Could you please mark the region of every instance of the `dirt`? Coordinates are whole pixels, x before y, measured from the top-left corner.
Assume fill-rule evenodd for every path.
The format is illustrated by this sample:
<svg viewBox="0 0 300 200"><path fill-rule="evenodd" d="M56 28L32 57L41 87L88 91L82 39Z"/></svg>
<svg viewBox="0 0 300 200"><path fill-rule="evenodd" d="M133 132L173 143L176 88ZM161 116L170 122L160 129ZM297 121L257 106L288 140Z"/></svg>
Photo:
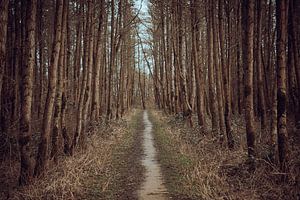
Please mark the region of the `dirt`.
<svg viewBox="0 0 300 200"><path fill-rule="evenodd" d="M183 153L179 150L180 144L166 134L166 130L168 127L165 120L161 118L156 111L150 111L150 119L153 123L155 145L157 149L158 153L158 159L160 164L161 164L163 176L165 177L165 184L168 191L168 195L170 199L183 200L196 200L203 199L195 195L195 191L188 186L192 185L186 181L185 177L183 177L183 170L191 171L192 159Z"/></svg>
<svg viewBox="0 0 300 200"><path fill-rule="evenodd" d="M74 164L77 170L78 163L74 161L80 160L91 159L87 163L87 160L83 162L85 165L78 168L80 172L74 184L70 184L69 192L73 199L80 199L127 200L153 200L151 199L162 200L169 199L158 158L155 141L154 133L152 129L152 123L148 117L148 112L139 110L131 116L129 121L116 122L116 124L106 131L109 137L93 137L95 141L102 141L98 144L90 141L91 151L83 154L81 159L80 154L72 162L72 158L69 158L69 162ZM53 190L52 194L44 194L43 191L47 191L47 183L54 177L59 175L61 171L58 166L56 175L47 177L40 181L45 185L40 187L40 190L36 190L31 191L30 187L22 191L23 196L27 194L35 194L41 197L39 199L44 199L50 196L54 196L50 199L66 199L60 197L61 191L56 192L55 188L60 188L60 186L55 186ZM68 182L73 180L71 175L64 175L63 181ZM75 169L74 173L77 174Z"/></svg>
<svg viewBox="0 0 300 200"><path fill-rule="evenodd" d="M154 144L154 140L152 130L152 124L149 120L147 111L144 111L143 116L143 121L145 128L143 132L143 148L144 154L142 160L142 164L145 169L145 179L144 179L140 189L139 188L138 194L140 200L163 200L167 199L167 192L162 175L162 171L157 159L157 153Z"/></svg>
<svg viewBox="0 0 300 200"><path fill-rule="evenodd" d="M138 195L137 191L141 184L144 178L143 174L145 170L141 164L142 152L142 132L144 128L142 118L142 111L138 111L134 116L129 122L126 128L126 133L118 139L119 141L112 146L114 146L112 152L110 156L110 161L106 165L101 173L91 174L85 183L85 187L87 192L83 195L79 195L79 199L83 199L124 200L138 200Z"/></svg>
<svg viewBox="0 0 300 200"><path fill-rule="evenodd" d="M128 135L127 133L117 146L112 156L112 162L109 167L113 168L113 172L111 172L109 177L113 177L105 192L101 192L100 198L101 199L136 200L134 199L143 200L163 200L168 199L167 192L162 175L161 168L157 159L157 154L154 143L154 139L152 131L152 124L148 118L148 111L140 112L132 120Z"/></svg>

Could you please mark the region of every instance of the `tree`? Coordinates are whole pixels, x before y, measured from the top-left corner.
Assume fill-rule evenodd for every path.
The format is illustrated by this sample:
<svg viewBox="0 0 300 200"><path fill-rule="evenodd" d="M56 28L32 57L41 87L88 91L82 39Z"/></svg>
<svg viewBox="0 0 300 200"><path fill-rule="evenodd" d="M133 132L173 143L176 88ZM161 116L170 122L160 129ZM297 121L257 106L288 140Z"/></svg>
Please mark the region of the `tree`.
<svg viewBox="0 0 300 200"><path fill-rule="evenodd" d="M215 78L216 90L217 110L218 110L219 126L220 130L219 135L221 143L223 142L224 138L224 133L226 132L225 127L224 107L223 99L223 95L222 88L223 78L221 75L220 61L219 57L219 53L218 49L219 49L217 28L216 17L214 10L212 6L211 13L211 23L213 35L213 50L214 70ZM229 64L228 67L229 69Z"/></svg>
<svg viewBox="0 0 300 200"><path fill-rule="evenodd" d="M288 0L276 0L276 15L277 37L276 45L277 49L277 63L276 61L277 69L277 117L278 141L278 149L280 166L281 170L285 172L287 170L288 148L288 134L286 124L287 126L286 111L287 106L286 85L286 71L287 67L286 58L287 34L287 28L288 6Z"/></svg>
<svg viewBox="0 0 300 200"><path fill-rule="evenodd" d="M224 41L223 20L223 0L219 0L219 10L218 14L219 24L219 32L220 52L220 63L222 72L224 96L224 110L225 108L224 114L226 130L227 142L229 148L232 149L234 146L234 142L232 134L231 119L231 115L232 111L231 108L230 95L231 91L230 88L231 88L229 83L230 83L229 77L230 73L229 68L229 64L226 68L225 63Z"/></svg>
<svg viewBox="0 0 300 200"><path fill-rule="evenodd" d="M1 100L2 88L3 82L3 78L5 66L6 58L6 46L7 30L7 26L8 10L8 6L9 0L2 0L0 3L0 24L2 24L2 28L0 30L0 102ZM1 111L1 107L0 105L0 109Z"/></svg>
<svg viewBox="0 0 300 200"><path fill-rule="evenodd" d="M262 37L262 11L262 2L264 2L260 0L256 0L257 9L256 7L257 13L256 33L257 34L256 43L256 53L255 58L256 56L256 61L258 81L257 86L258 84L258 94L259 98L258 102L259 112L261 119L261 130L263 133L266 129L267 124L266 119L266 112L265 97L263 79L263 71L261 51L262 51L261 45Z"/></svg>
<svg viewBox="0 0 300 200"><path fill-rule="evenodd" d="M192 38L192 57L194 68L195 77L196 85L196 102L198 119L198 123L201 127L205 125L204 112L205 114L204 107L204 94L203 89L204 91L203 82L203 66L200 65L200 60L199 55L200 57L199 40L199 33L200 29L199 26L200 20L199 15L197 11L197 8L199 4L199 0L191 0L190 2L191 16Z"/></svg>
<svg viewBox="0 0 300 200"><path fill-rule="evenodd" d="M31 181L33 174L33 165L31 155L31 151L32 147L30 142L32 138L31 127L31 113L32 105L33 83L33 71L35 63L35 46L36 8L37 0L26 0L26 35L25 44L27 49L25 57L25 64L22 68L22 77L21 100L21 116L20 123L19 146L21 158L21 167L19 179L19 184L22 185L29 183Z"/></svg>
<svg viewBox="0 0 300 200"><path fill-rule="evenodd" d="M57 85L55 102L53 119L54 123L53 125L52 144L52 148L50 157L57 163L59 144L58 138L61 133L62 109L63 99L62 100L64 81L65 61L66 36L67 26L67 17L68 7L67 0L64 1L63 10L61 36L61 45L58 63L57 78Z"/></svg>
<svg viewBox="0 0 300 200"><path fill-rule="evenodd" d="M210 102L209 103L211 111L212 117L212 129L214 133L214 134L218 135L220 130L219 125L219 118L216 97L215 81L214 70L214 66L213 51L214 48L213 43L213 25L212 20L213 16L212 9L214 9L211 1L208 2L210 2L207 9L207 35L208 55L208 70L209 90L209 98Z"/></svg>
<svg viewBox="0 0 300 200"><path fill-rule="evenodd" d="M255 0L242 0L242 17L243 41L242 46L243 61L245 73L245 84L244 82L245 87L244 91L245 107L246 133L247 137L248 155L250 167L251 171L255 169L255 137L254 116L253 93L253 47L254 23L254 6Z"/></svg>
<svg viewBox="0 0 300 200"><path fill-rule="evenodd" d="M1 120L0 141L1 151L20 153L20 173L19 182L23 185L29 183L32 177L43 175L53 158L55 166L62 146L66 155L72 155L78 146L82 147L86 145L85 139L87 135L85 131L90 124L90 119L100 121L104 110L109 108L109 120L116 112L116 118L121 117L135 104L138 94L137 68L135 64L135 48L137 44L135 31L137 19L133 3L129 0L113 1L110 7L110 1L103 0L99 1L67 0L46 1L40 0L1 0L0 5L0 112ZM145 96L149 94L148 75L141 72L143 92ZM40 137L32 137L32 131L40 133ZM18 146L10 142L18 139ZM16 131L18 137L14 139ZM33 154L37 148L37 155Z"/></svg>
<svg viewBox="0 0 300 200"><path fill-rule="evenodd" d="M55 34L54 32L53 48L51 56L51 64L49 72L49 77L48 90L47 94L44 114L43 121L43 126L41 134L41 140L39 145L38 152L35 169L35 175L38 176L42 174L46 168L48 163L49 157L49 147L51 130L51 126L53 111L57 85L57 74L58 62L60 55L61 44L62 22L62 15L64 0L57 0L56 3L55 24L54 28Z"/></svg>
<svg viewBox="0 0 300 200"><path fill-rule="evenodd" d="M84 104L82 116L83 122L81 133L80 135L82 138L83 145L85 145L86 139L85 132L87 124L89 107L91 100L92 74L93 64L93 60L94 40L94 12L94 2L95 1L91 0L89 1L88 2L88 21L87 25L88 33L86 36L88 38L87 43L88 41L87 48L86 52L87 51L86 55L87 57L87 61L86 65L87 69L86 68L87 78L86 87L84 91Z"/></svg>
<svg viewBox="0 0 300 200"><path fill-rule="evenodd" d="M111 109L111 93L112 87L111 85L113 73L113 68L115 61L115 22L115 1L113 0L111 2L111 24L110 43L110 56L108 74L108 87L107 102L106 121L108 121L111 117L112 112Z"/></svg>
<svg viewBox="0 0 300 200"><path fill-rule="evenodd" d="M94 92L92 100L92 117L94 120L98 118L99 118L100 112L100 89L101 91L100 84L100 76L101 70L100 72L102 61L102 57L101 57L103 49L102 51L103 32L102 34L103 28L104 14L105 10L104 5L104 0L101 0L100 5L99 23L97 37L97 44L96 59L94 69L93 86L94 84Z"/></svg>

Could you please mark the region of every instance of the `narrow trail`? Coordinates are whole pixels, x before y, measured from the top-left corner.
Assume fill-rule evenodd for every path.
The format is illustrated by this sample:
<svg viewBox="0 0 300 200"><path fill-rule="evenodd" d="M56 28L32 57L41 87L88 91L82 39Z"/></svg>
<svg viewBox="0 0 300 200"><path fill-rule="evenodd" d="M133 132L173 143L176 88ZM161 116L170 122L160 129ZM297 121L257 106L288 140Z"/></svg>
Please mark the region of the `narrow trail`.
<svg viewBox="0 0 300 200"><path fill-rule="evenodd" d="M140 200L163 200L168 199L167 196L167 190L164 184L164 181L162 175L161 168L158 162L156 155L157 154L156 150L154 146L154 140L152 130L152 124L149 119L148 116L148 112L144 110L143 116L143 120L145 127L144 131L143 132L143 146L144 154L142 158L142 164L145 168L146 170L145 175L145 179L142 184L141 187L138 192L138 196Z"/></svg>

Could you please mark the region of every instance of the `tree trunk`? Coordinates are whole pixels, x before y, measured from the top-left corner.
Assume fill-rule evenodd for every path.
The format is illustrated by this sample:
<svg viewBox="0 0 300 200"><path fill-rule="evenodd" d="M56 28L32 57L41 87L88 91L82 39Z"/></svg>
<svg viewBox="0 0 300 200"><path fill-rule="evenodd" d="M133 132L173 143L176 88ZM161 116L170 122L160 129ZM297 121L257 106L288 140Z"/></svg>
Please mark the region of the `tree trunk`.
<svg viewBox="0 0 300 200"><path fill-rule="evenodd" d="M225 130L224 108L223 101L223 96L221 83L223 82L221 75L218 48L219 50L217 30L216 19L213 7L211 10L211 24L213 32L213 52L214 66L214 70L216 87L216 91L217 105L219 120L219 129L220 127L219 138L220 142L223 143Z"/></svg>
<svg viewBox="0 0 300 200"><path fill-rule="evenodd" d="M227 66L227 68L226 68L225 64L224 41L223 22L223 0L219 0L219 11L218 15L219 19L219 33L220 49L221 65L223 77L223 82L224 86L223 87L224 92L225 110L224 114L225 120L226 132L228 148L232 149L234 146L234 142L232 134L231 117L231 112L230 93L229 78L229 72L228 68L231 66Z"/></svg>
<svg viewBox="0 0 300 200"><path fill-rule="evenodd" d="M262 6L262 0L256 0L257 6L257 25L256 30L257 34L256 45L257 49L256 50L256 64L257 68L258 84L258 93L259 101L258 99L259 106L258 104L259 110L259 112L261 120L261 130L262 134L265 130L266 128L266 109L264 91L263 77L263 73L262 68L263 70L261 53L262 32L261 34L262 24L262 16L261 12Z"/></svg>
<svg viewBox="0 0 300 200"><path fill-rule="evenodd" d="M287 28L288 6L288 0L277 0L276 3L277 40L276 42L277 50L277 103L278 101L277 108L277 118L278 140L278 148L280 167L283 172L287 171L288 147L288 134L286 125L287 121L286 116L286 104L287 100L286 91L286 72L287 66L286 59L287 33Z"/></svg>
<svg viewBox="0 0 300 200"><path fill-rule="evenodd" d="M213 34L212 17L213 17L212 13L212 9L214 9L212 3L210 3L208 7L207 24L207 34L208 54L208 70L209 90L209 103L212 116L212 131L216 136L219 135L219 118L217 108L216 94L215 85L214 67L213 50Z"/></svg>
<svg viewBox="0 0 300 200"><path fill-rule="evenodd" d="M190 5L191 3L191 12L192 40L192 58L194 66L195 79L196 85L195 84L196 90L196 101L198 120L198 124L201 126L205 126L205 122L204 115L205 113L203 103L204 99L203 84L202 76L203 66L200 65L199 56L200 56L199 41L199 30L200 32L199 25L199 21L200 19L197 12L197 7L195 7L199 4L198 0L191 0Z"/></svg>
<svg viewBox="0 0 300 200"><path fill-rule="evenodd" d="M87 86L89 72L88 71L88 64L89 58L88 54L89 50L89 30L90 32L89 25L89 21L88 23L89 17L89 12L84 19L86 20L81 24L86 27L83 31L84 44L83 45L83 51L82 64L78 63L80 69L82 65L83 70L79 95L79 102L77 107L76 122L75 132L70 150L72 155L73 154L80 140L80 139L84 139L84 136L80 135L82 134L83 124L83 114L84 110L85 94ZM81 15L83 18L84 12L84 3L82 3L80 7L81 7ZM79 54L81 57L81 50Z"/></svg>
<svg viewBox="0 0 300 200"><path fill-rule="evenodd" d="M245 80L244 84L245 88L244 90L245 106L245 110L246 132L247 137L248 155L250 167L250 171L255 169L255 137L254 116L253 93L253 46L254 24L254 0L243 0L242 5L242 17L243 39L243 59L245 74Z"/></svg>
<svg viewBox="0 0 300 200"><path fill-rule="evenodd" d="M1 0L0 5L0 23L2 27L0 29L0 112L1 110L1 103L2 95L1 97L2 92L3 78L5 65L6 59L6 48L7 30L7 26L8 10L8 6L9 0Z"/></svg>
<svg viewBox="0 0 300 200"><path fill-rule="evenodd" d="M54 105L55 95L56 97L57 74L58 62L60 53L61 43L62 18L63 4L63 0L57 0L56 4L55 25L54 30L55 30L53 43L53 47L51 57L51 63L49 71L49 77L48 90L47 94L44 114L43 121L41 136L41 140L39 145L37 159L35 169L35 175L38 176L42 174L46 168L48 163L49 157L49 146L51 129L51 125Z"/></svg>
<svg viewBox="0 0 300 200"><path fill-rule="evenodd" d="M115 61L115 27L114 29L115 21L115 4L114 6L115 1L113 0L111 0L111 22L110 45L111 49L110 50L110 56L108 74L108 90L107 99L107 103L106 122L107 120L107 123L110 118L112 112L111 107L111 97L112 83L111 85L112 79L113 69Z"/></svg>
<svg viewBox="0 0 300 200"><path fill-rule="evenodd" d="M36 8L37 4L36 0L27 0L26 5L26 35L25 42L26 48L25 61L25 65L22 69L22 75L21 98L21 112L20 127L19 142L21 169L20 168L19 185L24 185L30 182L32 178L33 174L33 161L31 157L31 143L30 143L32 135L31 130L31 113L32 105L33 83L33 72L35 61L35 42L36 12Z"/></svg>
<svg viewBox="0 0 300 200"><path fill-rule="evenodd" d="M87 124L88 114L89 107L91 99L92 76L93 60L94 38L94 4L93 0L89 0L88 3L88 16L89 22L88 20L89 26L88 25L89 30L89 34L85 37L89 37L88 42L87 48L88 46L87 53L88 58L87 67L87 83L86 89L84 95L84 104L82 120L83 125L82 126L81 135L83 148L86 144L86 137L85 132Z"/></svg>
<svg viewBox="0 0 300 200"><path fill-rule="evenodd" d="M66 55L65 54L65 50L67 22L67 16L68 8L65 0L63 7L62 25L61 42L60 54L59 57L57 75L57 84L55 104L54 108L53 125L52 144L52 148L50 158L54 159L55 163L57 163L58 153L58 149L59 149L58 145L59 141L58 140L59 136L61 133L61 122L62 112L61 114L62 108L62 97L64 82L64 78L65 59Z"/></svg>
<svg viewBox="0 0 300 200"><path fill-rule="evenodd" d="M102 59L101 54L102 56L102 40L103 20L103 16L105 11L104 8L104 0L101 0L100 5L100 14L99 19L98 36L97 45L96 58L94 70L94 78L93 83L94 87L94 91L92 103L92 119L98 119L100 114L99 112L100 110L100 72Z"/></svg>

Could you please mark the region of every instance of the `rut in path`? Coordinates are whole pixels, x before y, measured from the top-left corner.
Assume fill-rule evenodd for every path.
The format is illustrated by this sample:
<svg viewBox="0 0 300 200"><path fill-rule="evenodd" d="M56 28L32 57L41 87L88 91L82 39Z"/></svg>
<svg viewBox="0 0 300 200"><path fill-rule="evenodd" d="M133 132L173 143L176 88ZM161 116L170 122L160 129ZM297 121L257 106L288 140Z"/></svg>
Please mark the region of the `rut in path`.
<svg viewBox="0 0 300 200"><path fill-rule="evenodd" d="M145 110L143 114L143 120L145 128L143 132L143 148L144 154L142 158L142 164L145 168L146 169L145 176L145 180L144 180L140 189L138 192L139 198L141 200L163 200L168 199L166 194L167 192L166 187L165 187L160 166L157 160L156 153L157 155L156 150L154 146L154 140L152 130L152 124L149 120L148 116L148 112Z"/></svg>

